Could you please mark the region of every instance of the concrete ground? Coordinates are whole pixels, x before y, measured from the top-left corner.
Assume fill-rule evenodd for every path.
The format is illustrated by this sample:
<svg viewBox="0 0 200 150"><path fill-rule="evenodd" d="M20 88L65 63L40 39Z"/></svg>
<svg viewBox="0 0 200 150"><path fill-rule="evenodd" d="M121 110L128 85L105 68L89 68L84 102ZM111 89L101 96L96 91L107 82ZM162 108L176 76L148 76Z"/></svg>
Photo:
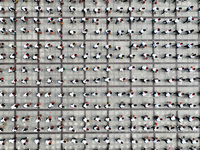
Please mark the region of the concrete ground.
<svg viewBox="0 0 200 150"><path fill-rule="evenodd" d="M199 55L199 51L198 47L193 47L189 49L183 47L178 49L173 46L167 49L162 47L164 44L181 42L185 45L193 43L196 45L200 44L198 31L199 7L197 0L188 0L184 2L174 3L170 0L165 3L161 0L156 4L149 0L144 4L135 0L128 0L128 2L123 2L112 0L108 3L103 0L99 0L96 5L90 0L75 3L64 1L64 5L61 5L58 0L49 4L44 0L37 2L30 0L26 3L21 1L14 3L10 0L5 0L4 2L0 2L0 6L5 7L6 13L0 13L0 18L4 18L8 24L0 24L0 28L11 29L16 30L16 34L0 35L0 42L4 44L4 48L0 48L1 53L6 53L6 59L0 61L0 68L4 69L0 76L6 80L0 83L0 91L6 91L6 95L0 98L0 103L5 103L7 107L0 109L0 117L10 117L6 124L0 123L4 130L0 135L0 140L6 139L6 145L0 145L0 149L10 150L13 149L29 149L34 150L39 149L43 150L48 149L56 150L63 149L109 149L113 150L120 149L124 150L157 149L173 149L180 148L187 150L192 147L200 147L200 142L193 144L189 141L185 144L182 144L180 139L184 136L188 139L195 138L199 140L200 134L200 130L192 131L188 126L199 126L199 107L200 99L199 95L200 87L199 79L192 83L187 81L170 83L165 80L172 78L177 79L183 77L184 79L199 77L199 57L193 59L186 57L192 53ZM180 35L172 33L166 35L161 33L153 34L151 32L158 28L162 31L170 29L175 30L183 29L184 31L194 29L194 33L187 35L184 33ZM164 105L169 102L177 104L181 102L186 104L191 103L198 105L194 108L174 106L170 109ZM131 29L135 32L131 37L125 34L121 36L116 36L117 30L126 30ZM27 50L23 47L25 43L33 44L42 44L42 49L37 49L31 48ZM139 17L147 18L145 23L140 22L128 23L127 21L129 17L135 17L136 21ZM95 14L93 11L85 14L80 11L84 8L90 8L90 10L97 8L101 9L101 14ZM129 47L132 43L140 45L143 41L148 45L145 49L141 48L137 50ZM180 22L176 24L171 23L166 25L161 22L168 18L176 19L180 17ZM115 92L124 92L128 93L133 89L134 95L132 99L125 95L119 98ZM29 53L30 55L39 54L39 60L23 59L24 53ZM170 97L165 97L163 92L169 92L174 93L178 91L185 93L185 96L179 98L175 93ZM182 54L183 58L178 60L174 58L162 58L167 52L173 55ZM143 130L142 126L146 125L151 127L157 123L160 129L157 132L150 128L147 132ZM150 58L146 60L140 55L144 53L155 54L159 57L154 60ZM167 116L174 115L178 117L185 117L185 120L181 123L176 120L171 122ZM197 69L193 72L175 70L175 68L180 67L188 68L192 66ZM47 98L43 96L39 98L35 96L39 92L52 92L51 97ZM19 81L14 85L9 82L14 79L19 80L29 78L28 84L23 84ZM76 144L69 142L61 145L60 140L70 140L77 137L78 143ZM120 68L126 68L132 65L136 68L132 71L126 70L122 72L117 71ZM21 144L20 139L28 136L29 142L25 145ZM46 22L49 17L54 17L56 24L50 24ZM190 23L182 23L191 15L195 20ZM7 10L10 5L17 10L17 14L12 13ZM40 13L36 13L34 8L40 5L44 12ZM26 27L30 34L23 34L20 30L21 27ZM39 27L43 33L39 35L34 32L34 27ZM69 12L69 6L73 6L78 10L73 14ZM39 18L42 24L33 24L33 17ZM62 73L57 72L56 67L66 67L66 70ZM9 59L8 55L17 52L17 59ZM30 116L30 120L25 123L21 121L21 117ZM46 145L45 140L52 137L53 145ZM52 28L55 34L51 35L44 31L48 28ZM70 24L70 17L76 17L77 24ZM48 50L44 48L45 43L50 43L54 46ZM126 13L127 7L135 7L133 13ZM93 31L102 28L103 31L100 35L95 35ZM98 61L92 57L101 51L101 57ZM45 118L51 115L53 119L51 123L46 123ZM23 15L29 19L27 23L23 23L20 19ZM93 18L99 18L99 26L91 22ZM22 5L28 8L29 13L25 14L21 9ZM17 125L21 126L17 132L11 132L12 128ZM112 7L112 12L108 14L104 13L105 8ZM12 73L8 73L9 67L16 67L16 72ZM38 124L35 120L40 113L43 119ZM56 10L59 5L64 13L60 16ZM10 23L9 18L14 16L18 21L15 23ZM18 109L11 109L11 106L17 103L21 104ZM65 119L64 123L57 121L58 116L63 116ZM124 8L122 13L114 12L119 6ZM51 7L55 13L49 14L46 10L47 7ZM182 7L181 12L173 13L173 10L177 7ZM196 117L191 123L186 118L190 115ZM89 21L84 23L80 23L81 18L88 17ZM117 18L125 19L122 23L114 24ZM68 34L68 30L75 30L77 33L73 36ZM56 46L60 44L64 45L64 50L57 50ZM74 99L67 94L74 91L77 95ZM191 100L186 96L190 93L197 93ZM33 141L41 136L41 143L37 145ZM124 116L124 120L120 123L117 118L120 114ZM93 118L100 115L102 122L96 122ZM7 141L11 138L16 138L17 142L12 144ZM152 13L152 9L155 5L159 10L156 14ZM194 9L188 12L184 12L188 6L194 6ZM63 33L63 37L58 36L57 29L62 29ZM48 55L54 55L55 59L51 61L46 59ZM22 67L28 67L28 73L22 73L21 71ZM105 83L103 77L111 77L111 82ZM33 103L28 109L21 106L26 103ZM138 119L132 123L129 117L135 115ZM16 51L8 47L11 43L17 46ZM148 91L147 96L143 97L138 93L144 91ZM55 107L48 109L48 104L55 101ZM36 127L45 129L40 132L32 132ZM166 72L160 68L173 68L172 72ZM42 79L41 85L37 86L34 82L38 79ZM18 121L12 122L9 120L14 116L18 116ZM9 97L10 92L17 92L17 97ZM170 8L169 12L165 14L161 14L164 8ZM41 69L41 72L37 73L33 71L34 66ZM49 84L45 81L51 76L54 82ZM142 116L147 115L151 118L147 121L143 121ZM158 122L154 119L155 115L160 117L164 120ZM164 126L173 125L175 128L169 131ZM56 21L59 17L63 17L63 25ZM158 24L151 21L156 18L162 18ZM82 59L82 54L88 53L87 61ZM74 73L71 69L74 67L80 67L79 71ZM81 106L86 102L89 102L89 107L85 109ZM67 119L72 116L76 116L77 121L71 121ZM145 137L150 137L150 143L143 143ZM87 138L88 145L81 144L81 140ZM119 138L123 140L124 144L118 144L115 140ZM172 142L168 144L162 139L172 138ZM56 126L64 125L64 127L61 131L57 131ZM140 7L145 7L145 12L143 13L137 11ZM113 46L108 51L103 47L108 44ZM57 59L60 54L66 55L64 60ZM77 59L70 59L71 54L78 54ZM146 71L139 70L144 65L150 68ZM89 78L90 83L84 84L80 81ZM158 92L162 94L158 97L153 97L153 92ZM103 129L107 124L111 127L110 132ZM125 131L119 131L117 126L125 126ZM107 17L112 17L113 21L109 24L106 21ZM111 29L111 34L107 36L104 32L107 29ZM126 57L131 53L135 55L134 60ZM116 59L119 54L125 55L125 59ZM92 70L95 66L101 67L97 73ZM147 79L152 80L147 83L140 82L140 79ZM56 106L61 103L66 107L62 110ZM82 120L83 117L89 118L90 122L84 123ZM77 43L74 49L67 47L72 43ZM107 66L111 66L111 72L103 71ZM91 96L91 92L98 92L99 96L93 97ZM118 108L121 101L126 104L124 108ZM100 131L96 131L92 128L96 125L100 126ZM52 132L47 131L48 126L55 126ZM88 29L87 35L82 35L81 30ZM158 48L153 48L152 45L155 42L159 42ZM93 49L93 44L99 43L99 49ZM70 82L74 79L78 79L79 82L75 85ZM85 125L90 129L87 133L82 130ZM157 143L153 143L153 138L159 138L161 141ZM106 54L112 54L112 59L105 59ZM156 78L160 78L161 82L157 83L151 81ZM138 34L141 29L147 29L143 35ZM118 51L114 50L114 46L120 46L122 50ZM62 85L56 82L60 79L66 80ZM104 120L108 115L112 121L108 123ZM181 125L185 126L185 130L181 131L177 127ZM68 131L70 126L74 127L77 132ZM37 103L42 103L38 109L32 106ZM140 104L151 103L149 107L145 108ZM93 108L95 104L100 104L102 107L98 109ZM110 145L103 141L107 136L110 141ZM152 68L160 69L156 74L151 71ZM92 82L96 78L102 78L99 83ZM131 83L127 80L137 78L137 82ZM106 97L106 93L110 91L113 93L111 97ZM97 138L101 139L101 143L97 143L92 139ZM47 67L54 69L51 73L46 72ZM22 95L27 92L32 92L27 98ZM57 95L64 92L65 96L60 99ZM108 102L112 103L109 109L104 107ZM25 132L20 131L28 125L29 130ZM83 50L79 46L83 43L87 44ZM77 109L69 107L73 103L77 105ZM129 108L131 103L137 104L137 107ZM155 108L152 104L160 104L161 108ZM125 83L118 80L122 77L126 78ZM90 69L85 72L80 68L87 67ZM90 94L87 98L83 96L83 92ZM133 132L129 129L133 126L137 126ZM132 139L136 139L138 143L133 145Z"/></svg>

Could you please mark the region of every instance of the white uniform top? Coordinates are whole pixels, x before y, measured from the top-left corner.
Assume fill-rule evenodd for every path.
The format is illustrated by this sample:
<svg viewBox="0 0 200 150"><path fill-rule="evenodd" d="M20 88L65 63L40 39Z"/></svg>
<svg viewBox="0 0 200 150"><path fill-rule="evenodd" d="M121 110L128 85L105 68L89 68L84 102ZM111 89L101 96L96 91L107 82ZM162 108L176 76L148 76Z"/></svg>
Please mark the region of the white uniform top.
<svg viewBox="0 0 200 150"><path fill-rule="evenodd" d="M192 17L191 16L187 18L189 20L187 21L192 21Z"/></svg>
<svg viewBox="0 0 200 150"><path fill-rule="evenodd" d="M15 140L16 139L10 139L8 140L10 144L11 142L13 144Z"/></svg>
<svg viewBox="0 0 200 150"><path fill-rule="evenodd" d="M157 43L153 43L153 47L157 47L159 45Z"/></svg>
<svg viewBox="0 0 200 150"><path fill-rule="evenodd" d="M97 22L97 19L95 18L93 18L93 22Z"/></svg>
<svg viewBox="0 0 200 150"><path fill-rule="evenodd" d="M12 59L14 59L16 57L12 54L10 54L9 58Z"/></svg>
<svg viewBox="0 0 200 150"><path fill-rule="evenodd" d="M166 23L171 23L170 19L166 19L166 21L165 19Z"/></svg>
<svg viewBox="0 0 200 150"><path fill-rule="evenodd" d="M134 17L130 17L129 19L130 21L134 21Z"/></svg>
<svg viewBox="0 0 200 150"><path fill-rule="evenodd" d="M61 7L57 7L57 11L60 12L62 10Z"/></svg>
<svg viewBox="0 0 200 150"><path fill-rule="evenodd" d="M38 59L38 56L34 55L32 58L35 60Z"/></svg>
<svg viewBox="0 0 200 150"><path fill-rule="evenodd" d="M96 44L92 47L97 48L98 48L98 44Z"/></svg>
<svg viewBox="0 0 200 150"><path fill-rule="evenodd" d="M180 30L179 28L178 33L181 34L182 32L181 28Z"/></svg>
<svg viewBox="0 0 200 150"><path fill-rule="evenodd" d="M20 31L24 32L25 30L26 32L25 27L21 27L23 28L20 28Z"/></svg>
<svg viewBox="0 0 200 150"><path fill-rule="evenodd" d="M74 32L75 31L70 30L69 29L69 32L72 36Z"/></svg>
<svg viewBox="0 0 200 150"><path fill-rule="evenodd" d="M179 19L175 19L174 22L177 23L179 22Z"/></svg>
<svg viewBox="0 0 200 150"><path fill-rule="evenodd" d="M24 11L26 11L27 7L22 7L20 8Z"/></svg>
<svg viewBox="0 0 200 150"><path fill-rule="evenodd" d="M35 28L34 30L37 32L39 32L40 28Z"/></svg>
<svg viewBox="0 0 200 150"><path fill-rule="evenodd" d="M49 7L47 7L46 10L49 11L52 9Z"/></svg>
<svg viewBox="0 0 200 150"><path fill-rule="evenodd" d="M105 48L108 49L109 49L109 45L105 45Z"/></svg>
<svg viewBox="0 0 200 150"><path fill-rule="evenodd" d="M37 18L33 18L33 19L36 23L38 19Z"/></svg>

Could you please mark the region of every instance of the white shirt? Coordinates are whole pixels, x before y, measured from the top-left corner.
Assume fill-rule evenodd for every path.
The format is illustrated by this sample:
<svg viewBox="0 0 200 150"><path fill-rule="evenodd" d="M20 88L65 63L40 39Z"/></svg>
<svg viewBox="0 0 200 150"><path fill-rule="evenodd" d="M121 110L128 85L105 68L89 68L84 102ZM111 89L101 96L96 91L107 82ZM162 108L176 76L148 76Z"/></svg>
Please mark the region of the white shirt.
<svg viewBox="0 0 200 150"><path fill-rule="evenodd" d="M13 144L15 140L16 139L10 139L8 140L10 144L11 142Z"/></svg>
<svg viewBox="0 0 200 150"><path fill-rule="evenodd" d="M38 59L38 56L33 55L35 56L31 57L35 60Z"/></svg>
<svg viewBox="0 0 200 150"><path fill-rule="evenodd" d="M33 18L33 19L36 23L38 19L37 18Z"/></svg>
<svg viewBox="0 0 200 150"><path fill-rule="evenodd" d="M21 27L23 28L20 28L20 31L24 32L25 30L26 32L25 27Z"/></svg>
<svg viewBox="0 0 200 150"><path fill-rule="evenodd" d="M40 141L39 139L35 139L34 141L37 145Z"/></svg>
<svg viewBox="0 0 200 150"><path fill-rule="evenodd" d="M23 59L28 59L29 58L25 53L23 56Z"/></svg>
<svg viewBox="0 0 200 150"><path fill-rule="evenodd" d="M72 60L73 59L77 58L76 57L75 54L71 55Z"/></svg>
<svg viewBox="0 0 200 150"><path fill-rule="evenodd" d="M177 23L179 22L179 19L175 19L174 22Z"/></svg>
<svg viewBox="0 0 200 150"><path fill-rule="evenodd" d="M24 11L26 11L27 7L22 7L20 8Z"/></svg>
<svg viewBox="0 0 200 150"><path fill-rule="evenodd" d="M192 17L190 17L192 16L188 17L188 21L192 21Z"/></svg>
<svg viewBox="0 0 200 150"><path fill-rule="evenodd" d="M0 60L2 60L4 58L1 54L0 56Z"/></svg>
<svg viewBox="0 0 200 150"><path fill-rule="evenodd" d="M98 48L98 44L96 44L92 47L97 48Z"/></svg>
<svg viewBox="0 0 200 150"><path fill-rule="evenodd" d="M58 12L62 10L61 7L57 7L57 10Z"/></svg>
<svg viewBox="0 0 200 150"><path fill-rule="evenodd" d="M167 24L172 22L169 20L171 19L166 19L168 20L165 20Z"/></svg>
<svg viewBox="0 0 200 150"><path fill-rule="evenodd" d="M158 46L157 43L153 43L153 47L157 47Z"/></svg>
<svg viewBox="0 0 200 150"><path fill-rule="evenodd" d="M54 106L51 102L48 107L50 107L50 108Z"/></svg>

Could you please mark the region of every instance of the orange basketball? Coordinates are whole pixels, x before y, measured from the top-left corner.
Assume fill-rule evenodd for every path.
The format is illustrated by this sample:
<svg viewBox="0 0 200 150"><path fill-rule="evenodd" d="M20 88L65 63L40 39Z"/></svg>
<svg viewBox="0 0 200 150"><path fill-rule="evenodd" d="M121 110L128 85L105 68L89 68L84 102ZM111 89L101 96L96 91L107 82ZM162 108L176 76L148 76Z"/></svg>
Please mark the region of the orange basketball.
<svg viewBox="0 0 200 150"><path fill-rule="evenodd" d="M53 35L53 32L51 32L51 35Z"/></svg>

